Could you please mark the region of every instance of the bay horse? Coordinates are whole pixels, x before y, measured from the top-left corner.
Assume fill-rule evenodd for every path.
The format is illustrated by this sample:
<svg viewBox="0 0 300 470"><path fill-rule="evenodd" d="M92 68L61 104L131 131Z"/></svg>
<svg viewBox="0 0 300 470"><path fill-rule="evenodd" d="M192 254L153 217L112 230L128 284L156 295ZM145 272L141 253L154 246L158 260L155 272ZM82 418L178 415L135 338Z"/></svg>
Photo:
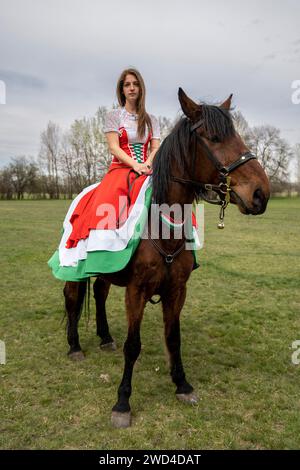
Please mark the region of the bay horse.
<svg viewBox="0 0 300 470"><path fill-rule="evenodd" d="M268 179L262 167L235 130L233 121L230 111L232 95L219 106L195 103L179 87L178 96L184 115L163 142L154 160L152 179L152 201L158 205L165 204L191 205L195 199L201 197L206 198L208 191L212 189L218 194L221 206L221 227L225 208L229 202L236 204L243 214L261 214L265 211L270 194ZM125 301L128 324L127 338L124 344L124 353L125 363L123 375L118 391L118 399L112 410L111 420L114 427L128 427L131 423L131 411L129 401L132 390L131 384L134 365L141 351L140 327L146 303L155 295L159 295L162 304L165 338L170 361L170 374L176 386L176 395L178 399L190 403L198 402L192 386L186 379L181 357L180 324L180 314L186 298L186 284L194 266L194 256L192 250L186 250L184 234L179 238L171 231L169 239L154 239L154 230L151 226L147 237L142 239L131 261L122 271L112 274L98 275L93 286L96 308L97 335L101 338L101 347L115 349L115 344L109 330L106 314L105 305L111 284L126 287ZM66 282L64 289L66 311L68 316L67 337L70 348L68 355L75 360L84 358L79 341L77 326L86 290L87 282ZM153 209L151 205L149 219Z"/></svg>

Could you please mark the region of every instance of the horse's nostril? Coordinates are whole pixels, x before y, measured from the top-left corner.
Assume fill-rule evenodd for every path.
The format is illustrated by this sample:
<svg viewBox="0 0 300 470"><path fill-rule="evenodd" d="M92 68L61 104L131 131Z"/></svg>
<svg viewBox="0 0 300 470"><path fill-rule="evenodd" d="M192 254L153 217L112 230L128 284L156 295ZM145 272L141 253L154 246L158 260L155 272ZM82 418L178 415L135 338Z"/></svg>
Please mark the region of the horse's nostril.
<svg viewBox="0 0 300 470"><path fill-rule="evenodd" d="M261 200L263 198L263 194L261 189L259 188L255 190L253 195L253 199L256 199Z"/></svg>
<svg viewBox="0 0 300 470"><path fill-rule="evenodd" d="M266 199L263 192L260 188L259 188L255 190L253 194L253 204L254 206L257 210L258 211L264 210Z"/></svg>

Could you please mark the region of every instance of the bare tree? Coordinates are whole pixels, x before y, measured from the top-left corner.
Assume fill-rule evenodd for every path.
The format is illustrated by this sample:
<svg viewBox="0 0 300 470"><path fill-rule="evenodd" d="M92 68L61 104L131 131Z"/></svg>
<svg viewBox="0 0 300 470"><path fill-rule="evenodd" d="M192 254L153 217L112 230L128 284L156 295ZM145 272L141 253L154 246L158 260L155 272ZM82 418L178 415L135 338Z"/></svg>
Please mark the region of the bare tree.
<svg viewBox="0 0 300 470"><path fill-rule="evenodd" d="M60 164L60 170L62 174L64 181L64 194L67 194L69 199L72 199L73 195L76 190L75 175L75 169L74 152L70 143L70 138L69 131L63 134L61 141Z"/></svg>
<svg viewBox="0 0 300 470"><path fill-rule="evenodd" d="M36 182L37 178L38 168L34 162L30 160L23 156L19 157L13 158L8 168L12 185L17 196L17 199L24 199L24 192L32 193L34 189Z"/></svg>
<svg viewBox="0 0 300 470"><path fill-rule="evenodd" d="M97 177L101 180L107 171L108 168L111 163L112 158L108 148L104 132L103 132L105 124L105 120L107 112L107 108L102 106L98 108L93 124L94 126L95 139L97 144Z"/></svg>
<svg viewBox="0 0 300 470"><path fill-rule="evenodd" d="M8 200L13 198L14 189L11 176L11 172L9 168L7 167L0 172L0 195L1 199L8 199Z"/></svg>
<svg viewBox="0 0 300 470"><path fill-rule="evenodd" d="M288 166L289 162L292 157L292 152L290 147L286 141L280 137L280 130L272 126L265 125L252 128L247 142L251 149L256 155L269 177L271 182L274 181L286 180L288 173Z"/></svg>
<svg viewBox="0 0 300 470"><path fill-rule="evenodd" d="M56 198L59 198L59 166L60 144L61 132L59 126L53 122L49 121L46 130L41 133L41 145L40 152L39 156L42 168L46 170L47 177L49 178L49 186L54 186L53 191L50 191L50 198L52 195Z"/></svg>
<svg viewBox="0 0 300 470"><path fill-rule="evenodd" d="M300 143L298 143L294 145L294 153L296 168L296 182L295 187L298 194L299 196L300 194Z"/></svg>
<svg viewBox="0 0 300 470"><path fill-rule="evenodd" d="M74 154L74 162L80 170L82 176L83 174L85 181L83 182L86 186L102 179L111 161L111 157L109 153L104 133L103 132L105 119L107 111L106 107L99 107L94 117L77 120L71 125L71 129L69 135L69 141Z"/></svg>
<svg viewBox="0 0 300 470"><path fill-rule="evenodd" d="M170 119L166 117L160 116L159 117L159 124L161 136L161 141L165 139L165 138L171 131L175 123Z"/></svg>
<svg viewBox="0 0 300 470"><path fill-rule="evenodd" d="M238 110L234 112L233 111L232 115L236 131L239 133L245 142L246 144L249 139L250 134L251 130L249 125L247 121L243 115L241 111Z"/></svg>

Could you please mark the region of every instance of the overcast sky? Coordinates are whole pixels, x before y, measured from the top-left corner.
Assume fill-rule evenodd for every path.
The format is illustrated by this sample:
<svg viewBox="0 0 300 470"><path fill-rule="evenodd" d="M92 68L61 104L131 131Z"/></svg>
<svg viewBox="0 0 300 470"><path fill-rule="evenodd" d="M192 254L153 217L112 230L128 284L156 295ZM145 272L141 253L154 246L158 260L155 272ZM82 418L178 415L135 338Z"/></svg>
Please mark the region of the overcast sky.
<svg viewBox="0 0 300 470"><path fill-rule="evenodd" d="M147 0L0 0L0 78L6 85L6 104L0 104L0 166L6 164L13 155L38 155L40 134L50 119L66 130L74 119L93 115L100 104L110 108L115 100L115 85L121 71L128 66L134 66L140 70L146 82L148 112L174 118L179 110L177 91L180 85L194 100L221 101L233 92L233 104L240 109L251 125L271 124L281 129L282 135L292 144L300 141L300 106L292 103L292 82L300 79L300 0L226 0Z"/></svg>

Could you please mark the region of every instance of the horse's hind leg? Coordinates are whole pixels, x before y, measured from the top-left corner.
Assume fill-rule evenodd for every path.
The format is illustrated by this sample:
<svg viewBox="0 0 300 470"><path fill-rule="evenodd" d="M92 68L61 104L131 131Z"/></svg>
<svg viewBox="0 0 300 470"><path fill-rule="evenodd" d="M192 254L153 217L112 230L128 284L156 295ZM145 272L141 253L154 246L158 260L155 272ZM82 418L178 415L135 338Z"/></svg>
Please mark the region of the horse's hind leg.
<svg viewBox="0 0 300 470"><path fill-rule="evenodd" d="M86 291L87 284L85 280L84 282L66 282L64 289L65 303L65 307L68 318L67 327L67 338L70 348L68 353L69 357L73 360L80 360L84 359L84 355L81 348L79 341L78 328L78 324Z"/></svg>
<svg viewBox="0 0 300 470"><path fill-rule="evenodd" d="M96 303L96 315L97 335L101 338L100 347L101 349L110 350L116 350L116 345L111 335L110 336L109 328L107 320L105 304L109 291L110 287L110 283L98 277L95 281L93 287L94 292L94 296Z"/></svg>
<svg viewBox="0 0 300 470"><path fill-rule="evenodd" d="M176 395L179 400L191 403L197 403L197 398L193 391L193 387L188 383L186 379L181 357L180 318L180 313L184 304L186 293L186 286L179 288L167 292L169 293L162 299L164 324L165 328L165 338L170 360L170 371L172 379L176 386Z"/></svg>

